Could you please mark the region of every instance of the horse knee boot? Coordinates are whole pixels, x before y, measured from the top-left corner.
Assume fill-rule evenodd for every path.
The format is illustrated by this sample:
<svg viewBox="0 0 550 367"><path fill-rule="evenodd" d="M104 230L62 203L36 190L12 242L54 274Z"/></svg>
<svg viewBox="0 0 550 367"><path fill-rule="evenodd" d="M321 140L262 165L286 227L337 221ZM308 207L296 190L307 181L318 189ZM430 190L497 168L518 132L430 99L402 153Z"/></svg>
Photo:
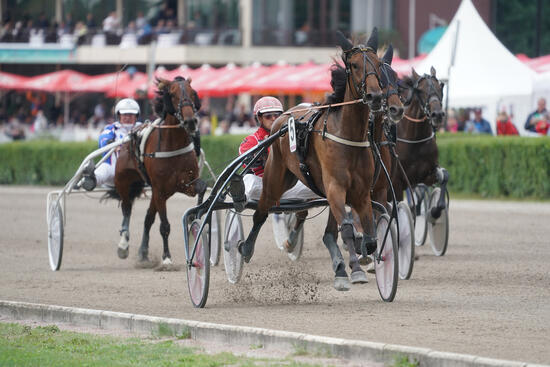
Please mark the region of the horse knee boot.
<svg viewBox="0 0 550 367"><path fill-rule="evenodd" d="M245 188L242 176L238 175L234 175L232 178L230 183L229 192L233 200L235 210L239 213L243 211L246 205L246 201L247 201L245 192Z"/></svg>

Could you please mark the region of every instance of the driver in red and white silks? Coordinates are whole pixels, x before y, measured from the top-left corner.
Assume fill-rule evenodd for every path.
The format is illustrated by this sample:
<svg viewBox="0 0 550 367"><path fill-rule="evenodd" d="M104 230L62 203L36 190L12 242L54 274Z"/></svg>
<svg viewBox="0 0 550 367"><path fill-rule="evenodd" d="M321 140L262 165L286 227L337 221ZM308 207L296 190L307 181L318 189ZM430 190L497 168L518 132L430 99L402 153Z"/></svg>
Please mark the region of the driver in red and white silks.
<svg viewBox="0 0 550 367"><path fill-rule="evenodd" d="M260 142L269 136L273 123L283 112L283 107L280 101L276 97L267 96L258 100L255 105L253 111L256 121L261 125L255 132L244 139L239 148L239 154L241 155L245 152L254 147ZM252 169L253 174L247 174L242 178L245 186L245 193L248 200L259 200L262 190L262 180L267 153L265 157L261 158ZM299 180L296 184L282 195L281 199L292 199L307 200L320 198Z"/></svg>
<svg viewBox="0 0 550 367"><path fill-rule="evenodd" d="M141 124L137 119L140 113L140 108L138 103L134 99L126 98L118 102L115 108L115 115L118 121L106 126L101 133L98 142L99 148L103 147L115 141L122 140L132 129L132 128ZM106 161L95 169L94 174L97 181L96 185L103 185L114 186L114 181L116 162L118 151L115 151Z"/></svg>

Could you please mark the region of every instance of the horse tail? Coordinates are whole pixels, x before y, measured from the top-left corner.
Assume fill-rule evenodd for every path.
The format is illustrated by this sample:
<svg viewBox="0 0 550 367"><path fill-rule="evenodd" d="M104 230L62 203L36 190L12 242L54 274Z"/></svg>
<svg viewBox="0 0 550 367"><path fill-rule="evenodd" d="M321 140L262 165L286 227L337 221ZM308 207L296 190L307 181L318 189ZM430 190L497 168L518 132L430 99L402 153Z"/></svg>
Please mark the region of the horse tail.
<svg viewBox="0 0 550 367"><path fill-rule="evenodd" d="M144 181L136 181L131 183L129 189L129 196L130 202L132 202L143 193L145 185ZM100 202L111 199L115 199L116 200L121 201L122 199L120 195L114 187L106 192L100 199Z"/></svg>

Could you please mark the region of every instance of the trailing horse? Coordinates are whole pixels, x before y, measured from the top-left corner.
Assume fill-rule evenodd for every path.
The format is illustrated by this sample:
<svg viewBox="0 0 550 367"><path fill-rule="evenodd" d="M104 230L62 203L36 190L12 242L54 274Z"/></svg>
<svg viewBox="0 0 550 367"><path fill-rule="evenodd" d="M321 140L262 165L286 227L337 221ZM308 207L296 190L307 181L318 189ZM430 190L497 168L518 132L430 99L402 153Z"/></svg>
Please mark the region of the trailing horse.
<svg viewBox="0 0 550 367"><path fill-rule="evenodd" d="M123 216L120 241L118 245L118 254L120 258L127 258L129 249L129 224L133 202L142 192L145 185L150 184L152 191L151 200L145 217L142 241L138 254L138 261L148 263L149 232L158 211L161 222L160 231L163 241L163 250L162 261L164 265L172 264L168 243L170 225L167 218L166 202L176 191L191 196L199 195L199 203L201 202L207 185L200 179L197 157L200 153L199 139L197 131L198 125L196 114L200 107L200 101L196 92L191 86L191 79L176 77L173 81L157 79L158 92L154 102L155 111L160 118L153 123L140 126L139 131L132 131L133 137L129 143L123 145L116 164L115 177L115 191L111 195L120 197Z"/></svg>

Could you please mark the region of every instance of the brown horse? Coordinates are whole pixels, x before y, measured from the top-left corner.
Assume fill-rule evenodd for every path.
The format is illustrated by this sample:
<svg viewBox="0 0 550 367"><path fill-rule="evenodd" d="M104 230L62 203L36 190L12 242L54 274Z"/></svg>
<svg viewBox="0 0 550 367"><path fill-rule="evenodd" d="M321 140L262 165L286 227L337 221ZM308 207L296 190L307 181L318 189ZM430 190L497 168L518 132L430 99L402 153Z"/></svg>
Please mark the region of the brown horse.
<svg viewBox="0 0 550 367"><path fill-rule="evenodd" d="M366 283L366 276L359 264L354 246L355 234L353 218L346 212L345 205L350 205L359 215L364 232L361 247L365 255L373 253L376 249L376 236L373 219L371 197L370 192L374 169L374 163L368 139L368 120L371 109L376 111L382 108L383 95L380 85L380 61L376 54L378 36L375 28L366 45L354 45L339 32L339 45L343 51L343 58L346 69L346 87L344 97L346 105L324 109L320 118L316 120L309 135L309 152L304 162L300 162L297 156L289 150L289 133L274 142L266 163L263 179L263 190L253 217L253 226L247 240L239 245L239 250L247 263L253 255L255 242L260 229L267 217L268 209L276 203L284 192L293 186L298 178L314 191L326 196L335 221L329 221L323 239L331 256L335 273L334 287L338 290L349 290L349 283L344 261L336 242L338 230L342 231L342 237L350 255L351 278L353 283ZM277 119L272 128L272 134L276 132L291 119L298 120L304 115L303 108L295 107Z"/></svg>
<svg viewBox="0 0 550 367"><path fill-rule="evenodd" d="M443 84L437 79L435 70L432 66L430 75L426 74L420 76L413 68L411 77L405 77L400 86L400 96L405 102L405 112L403 120L398 124L396 150L406 178L403 174L402 170L397 167L392 170L392 179L398 200L402 200L404 191L407 187L407 177L412 187L420 183L430 186L437 182L441 184L444 193L449 176L447 170L439 166L435 131L440 128L445 114L442 108L442 96ZM432 208L431 214L434 218L438 218L445 207L445 195L441 195L437 207Z"/></svg>
<svg viewBox="0 0 550 367"><path fill-rule="evenodd" d="M154 102L155 112L162 120L149 125L142 125L139 130L145 143L141 143L142 151L138 148L141 142L137 140L138 132L134 131L132 140L123 146L117 160L115 174L115 193L111 191L111 195L120 199L123 216L120 241L118 247L119 258L127 258L129 248L129 223L134 199L141 194L146 183L150 184L152 191L150 204L145 217L143 235L138 257L139 262L149 262L148 256L149 232L158 211L161 222L160 231L163 241L162 263L169 266L172 262L168 244L170 229L166 211L166 202L174 193L179 192L192 196L199 194L199 203L201 202L207 185L199 178L199 169L197 161L197 152L199 152L196 114L200 107L200 101L196 92L191 86L191 79L177 77L172 81L161 79L157 80L157 96ZM148 139L145 133L149 128Z"/></svg>

